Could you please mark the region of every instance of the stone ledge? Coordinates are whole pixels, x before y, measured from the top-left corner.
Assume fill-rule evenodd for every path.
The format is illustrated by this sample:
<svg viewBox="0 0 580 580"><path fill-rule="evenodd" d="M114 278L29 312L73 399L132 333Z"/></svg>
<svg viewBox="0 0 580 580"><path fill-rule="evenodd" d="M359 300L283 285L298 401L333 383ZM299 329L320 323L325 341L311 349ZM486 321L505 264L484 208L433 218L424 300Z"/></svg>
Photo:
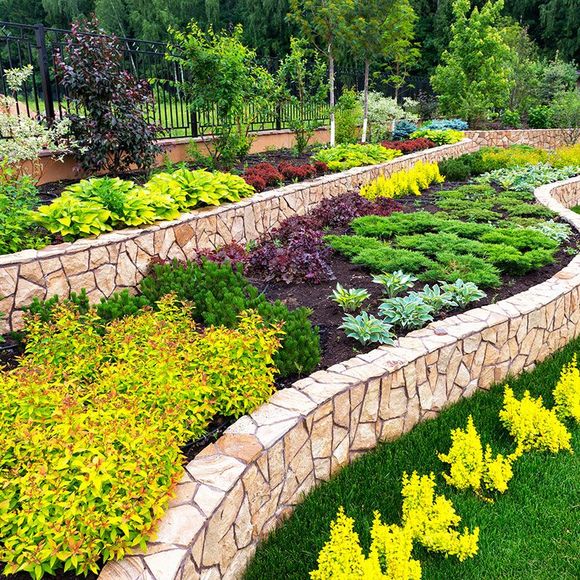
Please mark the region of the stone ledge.
<svg viewBox="0 0 580 580"><path fill-rule="evenodd" d="M188 464L169 509L160 523L157 540L148 544L148 550L106 565L99 580L148 580L239 579L260 540L290 513L304 494L364 452L375 447L379 441L397 438L422 420L436 417L442 408L508 377L530 369L580 334L580 255L572 262L552 278L519 295L439 321L399 339L394 346L383 346L295 382L292 387L276 393L268 403L235 422L223 437ZM580 217L566 208L580 202L580 177L536 189L535 198L563 216L580 231Z"/></svg>

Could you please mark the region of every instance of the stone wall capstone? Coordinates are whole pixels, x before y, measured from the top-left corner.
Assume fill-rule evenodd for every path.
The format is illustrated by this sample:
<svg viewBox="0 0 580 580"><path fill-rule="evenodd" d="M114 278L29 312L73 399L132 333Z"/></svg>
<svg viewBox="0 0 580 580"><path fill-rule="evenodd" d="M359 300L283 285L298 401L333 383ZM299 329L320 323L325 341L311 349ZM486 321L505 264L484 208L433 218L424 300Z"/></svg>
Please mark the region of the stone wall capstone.
<svg viewBox="0 0 580 580"><path fill-rule="evenodd" d="M381 441L394 439L407 432L420 421L436 417L442 408L508 377L530 369L580 334L580 255L572 262L551 279L511 298L433 323L398 340L394 346L383 346L315 373L276 393L268 403L235 422L217 442L205 448L186 468L169 507L158 528L156 540L149 543L146 550L105 566L99 580L152 580L239 579L260 540L289 514L305 493ZM580 216L563 207L580 204L580 177L536 189L536 199L560 214L580 232Z"/></svg>

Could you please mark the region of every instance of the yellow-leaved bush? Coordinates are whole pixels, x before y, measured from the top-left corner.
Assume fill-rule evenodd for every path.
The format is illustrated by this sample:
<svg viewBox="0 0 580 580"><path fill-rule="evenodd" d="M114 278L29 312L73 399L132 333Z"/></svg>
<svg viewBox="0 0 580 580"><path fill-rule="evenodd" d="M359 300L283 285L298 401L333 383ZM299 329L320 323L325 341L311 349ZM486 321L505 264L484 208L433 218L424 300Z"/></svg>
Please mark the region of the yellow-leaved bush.
<svg viewBox="0 0 580 580"><path fill-rule="evenodd" d="M381 197L390 198L400 197L409 194L420 195L422 190L426 189L434 183L443 183L444 177L440 174L438 163L418 161L412 168L395 172L389 176L380 176L371 182L362 187L360 192L361 196L371 200Z"/></svg>
<svg viewBox="0 0 580 580"><path fill-rule="evenodd" d="M466 527L461 534L457 529L461 519L455 511L452 502L441 495L436 495L434 475L419 476L415 471L410 477L404 472L403 483L402 525L389 525L382 522L379 512L375 512L371 535L372 541L368 557L364 556L358 535L354 530L354 520L345 515L343 507L339 508L336 520L331 523L330 538L321 551L318 558L318 569L310 573L311 580L350 580L358 578L369 580L379 579L398 580L419 580L421 576L420 562L411 558L415 541L431 551L457 556L461 562L478 552L479 527L470 532Z"/></svg>
<svg viewBox="0 0 580 580"><path fill-rule="evenodd" d="M497 491L501 493L505 492L513 475L512 465L513 459L499 454L494 456L490 445L486 446L485 452L479 435L474 425L472 416L469 416L466 428L453 429L451 433L452 444L448 454L438 454L440 460L450 465L449 474L444 472L443 476L447 483L461 490L472 489L479 494L485 491Z"/></svg>
<svg viewBox="0 0 580 580"><path fill-rule="evenodd" d="M18 367L0 372L0 562L6 563L5 574L27 570L34 578L63 569L84 573L97 570L97 562L122 557L129 549L143 545L152 535L182 472L182 445L203 433L214 414L240 416L265 400L273 393L274 367L272 358L279 345L280 327L266 327L254 312L242 313L237 329L214 328L198 329L184 306L168 295L158 303L159 311L147 309L99 328L94 309L83 315L70 306L59 305L51 322L46 323L35 317L27 322L27 347Z"/></svg>
<svg viewBox="0 0 580 580"><path fill-rule="evenodd" d="M576 355L574 355L572 362L563 367L560 378L553 392L555 403L554 409L558 417L562 419L571 418L580 423L580 371L578 368Z"/></svg>
<svg viewBox="0 0 580 580"><path fill-rule="evenodd" d="M473 557L478 551L479 528L475 527L472 533L466 527L461 534L457 529L461 520L460 516L456 513L452 502L443 496L435 494L435 479L433 474L426 476L420 476L415 472L409 477L407 473L403 474L403 501L402 516L403 526L412 530L413 537L428 550L456 556L462 561L469 557Z"/></svg>
<svg viewBox="0 0 580 580"><path fill-rule="evenodd" d="M572 451L571 444L571 436L567 429L559 420L555 410L550 410L544 407L541 396L535 399L531 397L529 392L526 390L521 400L516 399L511 388L507 385L504 392L504 405L499 414L500 419L511 435L515 439L517 448L513 456L517 456L527 451L533 450L548 451L554 453L564 450Z"/></svg>

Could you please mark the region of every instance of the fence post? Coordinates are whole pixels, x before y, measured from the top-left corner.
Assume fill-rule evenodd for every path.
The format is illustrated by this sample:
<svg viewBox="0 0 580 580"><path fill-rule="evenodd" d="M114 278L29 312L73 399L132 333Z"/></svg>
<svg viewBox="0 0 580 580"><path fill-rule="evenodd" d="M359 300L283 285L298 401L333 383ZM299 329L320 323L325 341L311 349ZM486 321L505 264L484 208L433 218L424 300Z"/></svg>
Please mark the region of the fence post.
<svg viewBox="0 0 580 580"><path fill-rule="evenodd" d="M277 102L275 108L275 127L278 132L282 129L282 106L280 102Z"/></svg>
<svg viewBox="0 0 580 580"><path fill-rule="evenodd" d="M195 138L199 136L198 119L197 110L193 109L191 112L190 120L191 124L191 135L194 139Z"/></svg>
<svg viewBox="0 0 580 580"><path fill-rule="evenodd" d="M46 120L49 125L55 120L55 115L49 70L48 54L46 44L46 34L45 27L41 24L36 24L35 29L36 46L38 53L38 62L45 109Z"/></svg>

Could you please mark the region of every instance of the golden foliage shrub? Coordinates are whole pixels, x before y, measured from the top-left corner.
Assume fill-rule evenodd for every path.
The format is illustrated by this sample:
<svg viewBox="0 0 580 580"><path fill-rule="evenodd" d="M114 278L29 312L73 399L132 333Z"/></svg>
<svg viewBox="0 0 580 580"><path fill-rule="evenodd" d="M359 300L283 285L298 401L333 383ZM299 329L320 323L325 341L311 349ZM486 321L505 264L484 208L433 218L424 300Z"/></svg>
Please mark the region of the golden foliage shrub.
<svg viewBox="0 0 580 580"><path fill-rule="evenodd" d="M410 169L406 169L395 172L389 176L380 176L376 179L362 187L360 192L361 196L371 200L381 197L390 198L400 197L409 194L420 195L422 190L426 189L434 183L442 183L444 178L439 171L439 167L437 163L425 162L419 161Z"/></svg>
<svg viewBox="0 0 580 580"><path fill-rule="evenodd" d="M443 476L447 483L461 490L472 489L479 494L485 491L497 491L501 493L505 492L513 475L511 459L500 454L494 456L491 448L488 444L484 452L480 437L474 425L472 416L469 416L467 425L465 429L458 428L451 431L452 444L448 454L438 454L440 460L450 465L449 474L444 472Z"/></svg>
<svg viewBox="0 0 580 580"><path fill-rule="evenodd" d="M279 327L265 327L260 318L251 312L242 314L237 329L211 328L200 331L182 306L170 295L159 302L159 312L149 309L113 322L98 333L94 309L83 315L68 305L59 306L51 323L29 320L27 349L17 368L0 372L0 556L0 562L6 563L5 574L27 570L34 578L63 569L84 573L97 570L97 562L122 557L130 548L142 546L151 538L182 471L180 449L187 441L202 434L214 414L240 416L268 398L273 390L274 368L272 357L279 345Z"/></svg>
<svg viewBox="0 0 580 580"><path fill-rule="evenodd" d="M553 392L555 403L554 409L557 415L561 419L571 418L580 423L580 371L578 367L576 354L571 362L563 367L560 378Z"/></svg>
<svg viewBox="0 0 580 580"><path fill-rule="evenodd" d="M510 434L515 439L517 448L514 456L520 455L524 452L532 450L548 451L554 453L564 450L572 451L571 444L571 436L564 425L559 421L555 411L546 409L543 405L541 396L536 399L531 397L529 391L525 392L521 400L516 399L511 388L506 386L504 394L504 406L499 414L500 419Z"/></svg>

